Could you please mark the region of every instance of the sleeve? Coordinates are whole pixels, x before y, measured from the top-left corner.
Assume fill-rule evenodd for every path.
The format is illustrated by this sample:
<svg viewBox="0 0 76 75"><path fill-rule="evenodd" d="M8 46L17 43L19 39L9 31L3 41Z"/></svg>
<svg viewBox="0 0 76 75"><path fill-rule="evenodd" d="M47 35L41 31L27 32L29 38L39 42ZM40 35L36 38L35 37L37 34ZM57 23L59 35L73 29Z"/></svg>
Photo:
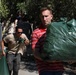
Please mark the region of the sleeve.
<svg viewBox="0 0 76 75"><path fill-rule="evenodd" d="M10 38L8 34L7 36L6 36L3 38L4 46L8 47L8 45Z"/></svg>
<svg viewBox="0 0 76 75"><path fill-rule="evenodd" d="M29 40L25 34L24 33L21 37L25 40Z"/></svg>
<svg viewBox="0 0 76 75"><path fill-rule="evenodd" d="M39 48L38 37L36 33L34 32L33 31L31 39L32 49L33 50L37 48Z"/></svg>
<svg viewBox="0 0 76 75"><path fill-rule="evenodd" d="M3 40L6 44L7 43L9 42L9 36L8 35L4 37Z"/></svg>

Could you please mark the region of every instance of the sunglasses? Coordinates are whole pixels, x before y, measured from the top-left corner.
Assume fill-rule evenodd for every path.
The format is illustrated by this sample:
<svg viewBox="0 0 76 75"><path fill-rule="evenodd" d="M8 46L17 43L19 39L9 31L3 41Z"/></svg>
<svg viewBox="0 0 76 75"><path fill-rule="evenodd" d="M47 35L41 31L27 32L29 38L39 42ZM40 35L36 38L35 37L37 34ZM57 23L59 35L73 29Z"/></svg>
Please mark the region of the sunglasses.
<svg viewBox="0 0 76 75"><path fill-rule="evenodd" d="M24 32L17 32L18 34L22 34Z"/></svg>

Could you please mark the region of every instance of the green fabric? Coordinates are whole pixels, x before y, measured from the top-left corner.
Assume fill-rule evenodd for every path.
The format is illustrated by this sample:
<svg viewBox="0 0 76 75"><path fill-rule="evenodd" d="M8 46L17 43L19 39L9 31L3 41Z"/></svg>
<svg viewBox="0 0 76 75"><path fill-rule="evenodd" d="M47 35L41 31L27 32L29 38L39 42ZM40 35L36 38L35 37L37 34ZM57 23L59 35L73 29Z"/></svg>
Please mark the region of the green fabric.
<svg viewBox="0 0 76 75"><path fill-rule="evenodd" d="M19 43L24 43L25 40L23 38L19 38Z"/></svg>
<svg viewBox="0 0 76 75"><path fill-rule="evenodd" d="M0 59L0 75L9 75L8 69L6 59L5 55L4 57L3 55Z"/></svg>
<svg viewBox="0 0 76 75"><path fill-rule="evenodd" d="M45 42L43 48L44 48L43 52L44 51L45 54L46 52L46 56L41 57L44 58L42 59L46 58L47 55L47 59L45 60L58 60L62 61L71 60L76 60L76 20L74 19L71 20L67 22L62 21L58 22L53 22L49 25L47 29Z"/></svg>

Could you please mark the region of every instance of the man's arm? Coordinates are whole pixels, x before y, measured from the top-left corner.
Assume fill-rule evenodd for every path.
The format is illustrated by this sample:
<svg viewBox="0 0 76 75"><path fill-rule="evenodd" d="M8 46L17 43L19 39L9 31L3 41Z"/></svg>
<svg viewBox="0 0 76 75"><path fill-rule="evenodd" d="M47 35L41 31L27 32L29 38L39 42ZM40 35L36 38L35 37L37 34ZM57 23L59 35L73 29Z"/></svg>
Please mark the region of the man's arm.
<svg viewBox="0 0 76 75"><path fill-rule="evenodd" d="M38 49L33 49L33 51L34 57L40 60L41 60L43 59L39 56L41 56Z"/></svg>
<svg viewBox="0 0 76 75"><path fill-rule="evenodd" d="M29 45L30 43L30 42L26 35L24 33L21 37L24 41L25 45Z"/></svg>
<svg viewBox="0 0 76 75"><path fill-rule="evenodd" d="M40 46L38 42L38 38L37 34L33 32L32 34L32 38L31 43L32 41L31 45L32 43L32 50L35 58L40 59L38 60L42 60L40 56L39 47Z"/></svg>
<svg viewBox="0 0 76 75"><path fill-rule="evenodd" d="M25 45L29 45L30 43L30 41L28 40L26 40L24 41Z"/></svg>
<svg viewBox="0 0 76 75"><path fill-rule="evenodd" d="M2 54L5 56L6 54L4 50L4 41L2 39L1 46L2 50Z"/></svg>

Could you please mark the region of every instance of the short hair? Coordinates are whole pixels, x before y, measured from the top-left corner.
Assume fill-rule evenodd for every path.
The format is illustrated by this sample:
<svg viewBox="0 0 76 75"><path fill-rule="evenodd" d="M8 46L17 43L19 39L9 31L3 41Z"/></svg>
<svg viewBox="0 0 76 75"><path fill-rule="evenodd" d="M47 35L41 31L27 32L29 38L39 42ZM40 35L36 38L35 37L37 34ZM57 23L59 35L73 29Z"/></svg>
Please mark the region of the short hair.
<svg viewBox="0 0 76 75"><path fill-rule="evenodd" d="M40 10L40 15L43 11L48 10L49 10L52 15L52 8L50 7L42 7Z"/></svg>
<svg viewBox="0 0 76 75"><path fill-rule="evenodd" d="M16 33L18 30L18 29L22 29L23 31L22 27L18 26L15 28Z"/></svg>

